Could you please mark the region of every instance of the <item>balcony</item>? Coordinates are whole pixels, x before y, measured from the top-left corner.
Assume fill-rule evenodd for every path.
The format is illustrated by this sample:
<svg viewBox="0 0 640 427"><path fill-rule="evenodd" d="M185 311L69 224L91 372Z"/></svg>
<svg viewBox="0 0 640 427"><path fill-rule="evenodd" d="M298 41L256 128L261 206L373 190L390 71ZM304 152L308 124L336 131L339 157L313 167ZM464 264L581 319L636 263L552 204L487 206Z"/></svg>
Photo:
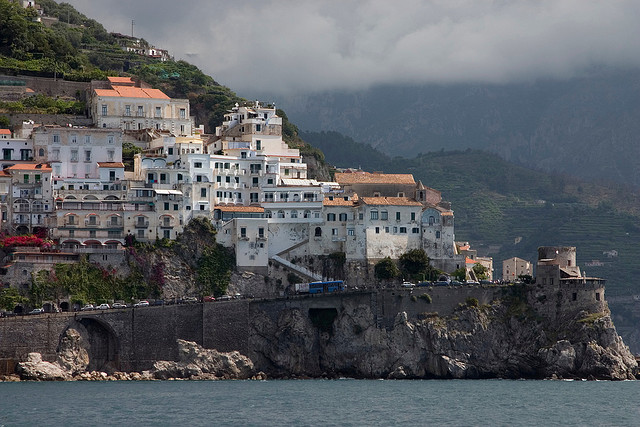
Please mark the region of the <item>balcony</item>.
<svg viewBox="0 0 640 427"><path fill-rule="evenodd" d="M149 226L149 221L147 220L145 221L137 221L134 226L136 228L148 228Z"/></svg>
<svg viewBox="0 0 640 427"><path fill-rule="evenodd" d="M85 227L92 227L92 228L96 227L100 227L101 222L99 221L87 219L85 219Z"/></svg>

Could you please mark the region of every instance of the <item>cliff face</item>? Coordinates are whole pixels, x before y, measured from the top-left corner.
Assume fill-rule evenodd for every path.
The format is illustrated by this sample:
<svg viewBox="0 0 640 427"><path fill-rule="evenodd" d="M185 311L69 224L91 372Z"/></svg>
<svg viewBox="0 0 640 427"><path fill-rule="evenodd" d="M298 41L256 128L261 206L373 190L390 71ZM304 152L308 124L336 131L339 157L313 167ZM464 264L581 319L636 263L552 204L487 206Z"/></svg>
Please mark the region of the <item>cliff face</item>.
<svg viewBox="0 0 640 427"><path fill-rule="evenodd" d="M632 379L637 363L616 332L607 310L597 313L578 312L572 319L564 319L562 324L541 317L529 308L517 311L511 303L496 301L491 304L479 306L462 306L450 316L441 317L434 313L425 313L422 319L409 319L404 311L398 314L392 328L378 328L368 305L345 306L336 315L331 325L318 327L310 317L296 309L283 310L275 322L267 316L255 318L250 347L254 349L250 356L257 368L272 376L344 376L368 378L540 378L558 377L567 378Z"/></svg>

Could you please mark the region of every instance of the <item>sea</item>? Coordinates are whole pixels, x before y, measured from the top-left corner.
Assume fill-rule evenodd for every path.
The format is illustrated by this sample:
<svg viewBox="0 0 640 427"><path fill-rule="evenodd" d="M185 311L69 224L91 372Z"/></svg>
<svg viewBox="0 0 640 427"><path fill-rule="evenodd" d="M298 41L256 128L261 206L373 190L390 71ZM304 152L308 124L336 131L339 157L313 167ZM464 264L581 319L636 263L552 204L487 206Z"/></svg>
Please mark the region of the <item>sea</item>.
<svg viewBox="0 0 640 427"><path fill-rule="evenodd" d="M0 426L102 426L183 426L393 426L397 425L418 426L640 426L640 381L611 382L607 381L517 380L369 380L339 379L332 380L201 381L75 382L34 382L0 383Z"/></svg>

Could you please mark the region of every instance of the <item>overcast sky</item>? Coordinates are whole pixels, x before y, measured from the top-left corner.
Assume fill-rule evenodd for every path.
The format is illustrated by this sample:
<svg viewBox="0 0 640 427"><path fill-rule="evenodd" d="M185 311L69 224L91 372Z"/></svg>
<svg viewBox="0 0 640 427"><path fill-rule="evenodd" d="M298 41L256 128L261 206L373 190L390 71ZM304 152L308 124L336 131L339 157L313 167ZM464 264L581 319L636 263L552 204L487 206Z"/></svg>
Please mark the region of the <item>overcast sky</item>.
<svg viewBox="0 0 640 427"><path fill-rule="evenodd" d="M241 95L250 97L252 91L280 93L303 93L332 89L362 89L371 85L392 83L505 82L531 81L540 78L564 78L574 76L595 65L640 66L640 0L360 0L267 0L253 1L183 0L66 0L87 16L101 22L108 31L131 34L131 21L135 19L134 34L161 48L167 48L176 59L185 59Z"/></svg>

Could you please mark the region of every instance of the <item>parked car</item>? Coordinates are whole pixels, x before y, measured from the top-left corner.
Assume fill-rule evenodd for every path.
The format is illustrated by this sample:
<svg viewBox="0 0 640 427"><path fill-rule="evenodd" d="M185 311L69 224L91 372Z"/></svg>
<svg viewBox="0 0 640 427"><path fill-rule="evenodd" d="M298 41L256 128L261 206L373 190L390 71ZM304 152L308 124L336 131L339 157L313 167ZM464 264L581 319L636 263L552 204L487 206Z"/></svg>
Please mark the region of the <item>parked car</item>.
<svg viewBox="0 0 640 427"><path fill-rule="evenodd" d="M154 302L150 305L159 306L164 305L165 303L165 301L161 299L160 299L153 301Z"/></svg>
<svg viewBox="0 0 640 427"><path fill-rule="evenodd" d="M451 283L447 281L436 281L434 284L434 286L447 286Z"/></svg>
<svg viewBox="0 0 640 427"><path fill-rule="evenodd" d="M31 315L42 314L44 313L44 309L42 308L36 308L32 310L27 314Z"/></svg>
<svg viewBox="0 0 640 427"><path fill-rule="evenodd" d="M468 285L478 285L480 284L476 281L472 280L467 280L466 283Z"/></svg>
<svg viewBox="0 0 640 427"><path fill-rule="evenodd" d="M414 283L405 281L403 283L402 281L401 287L408 288L412 288L416 285Z"/></svg>
<svg viewBox="0 0 640 427"><path fill-rule="evenodd" d="M219 301L231 300L231 296L227 295L223 295L218 298Z"/></svg>
<svg viewBox="0 0 640 427"><path fill-rule="evenodd" d="M81 311L90 311L95 310L95 306L94 308L93 304L87 304L81 308Z"/></svg>
<svg viewBox="0 0 640 427"><path fill-rule="evenodd" d="M494 283L489 280L480 280L480 282L479 283L483 285L490 285Z"/></svg>
<svg viewBox="0 0 640 427"><path fill-rule="evenodd" d="M188 296L190 297L183 297L182 299L182 303L190 304L191 303L197 303L198 301L199 300L195 297Z"/></svg>
<svg viewBox="0 0 640 427"><path fill-rule="evenodd" d="M204 296L203 299L204 302L212 302L216 300L216 298L212 296Z"/></svg>
<svg viewBox="0 0 640 427"><path fill-rule="evenodd" d="M455 281L451 281L450 284L451 285L458 286L464 284L461 282L457 281L453 280Z"/></svg>
<svg viewBox="0 0 640 427"><path fill-rule="evenodd" d="M416 285L419 287L425 287L432 286L432 283L427 281L422 281L424 282L420 282Z"/></svg>
<svg viewBox="0 0 640 427"><path fill-rule="evenodd" d="M112 308L109 305L109 304L104 303L99 305L96 308L96 310L106 310Z"/></svg>
<svg viewBox="0 0 640 427"><path fill-rule="evenodd" d="M110 306L114 309L120 309L127 308L127 305L123 303L117 302L116 302Z"/></svg>
<svg viewBox="0 0 640 427"><path fill-rule="evenodd" d="M142 300L135 304L134 303L134 307L148 307L150 305L148 301L144 300Z"/></svg>

